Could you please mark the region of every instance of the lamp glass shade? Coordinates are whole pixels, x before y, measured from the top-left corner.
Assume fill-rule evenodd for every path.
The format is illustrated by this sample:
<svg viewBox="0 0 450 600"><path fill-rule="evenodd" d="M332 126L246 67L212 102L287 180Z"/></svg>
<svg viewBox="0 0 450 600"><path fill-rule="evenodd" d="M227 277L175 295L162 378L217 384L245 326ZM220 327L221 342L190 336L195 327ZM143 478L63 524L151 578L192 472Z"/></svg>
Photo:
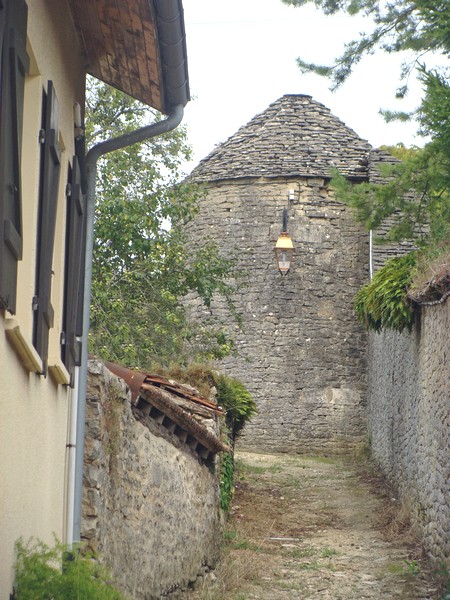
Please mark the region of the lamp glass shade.
<svg viewBox="0 0 450 600"><path fill-rule="evenodd" d="M286 232L282 232L277 241L274 249L279 270L283 275L289 271L294 251L294 248L292 240Z"/></svg>

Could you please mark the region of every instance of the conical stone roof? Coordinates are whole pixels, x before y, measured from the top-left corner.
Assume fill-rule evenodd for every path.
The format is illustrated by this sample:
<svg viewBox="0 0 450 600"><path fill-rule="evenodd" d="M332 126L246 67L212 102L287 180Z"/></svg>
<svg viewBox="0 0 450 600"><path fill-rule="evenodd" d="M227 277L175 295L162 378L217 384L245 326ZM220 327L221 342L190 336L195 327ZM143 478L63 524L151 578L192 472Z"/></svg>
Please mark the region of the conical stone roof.
<svg viewBox="0 0 450 600"><path fill-rule="evenodd" d="M188 180L200 182L235 179L249 177L289 177L294 176L317 177L330 177L333 168L337 168L341 173L350 178L364 179L368 177L371 146L330 112L330 110L307 95L285 95L273 103L263 112L257 115L226 141L215 148L191 173Z"/></svg>

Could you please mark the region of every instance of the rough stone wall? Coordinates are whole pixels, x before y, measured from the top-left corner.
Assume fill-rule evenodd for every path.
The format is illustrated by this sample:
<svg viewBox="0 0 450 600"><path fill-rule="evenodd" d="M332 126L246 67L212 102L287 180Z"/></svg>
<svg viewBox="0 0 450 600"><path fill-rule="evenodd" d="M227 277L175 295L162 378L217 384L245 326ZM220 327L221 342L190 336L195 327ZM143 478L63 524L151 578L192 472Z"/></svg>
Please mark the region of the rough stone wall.
<svg viewBox="0 0 450 600"><path fill-rule="evenodd" d="M213 468L202 464L189 448L149 419L139 422L140 415L131 407L129 394L123 381L114 376L99 362L90 360L87 405L82 537L110 568L123 590L132 598L139 600L159 599L166 596L181 597L181 590L192 584L217 562L220 533L218 479Z"/></svg>
<svg viewBox="0 0 450 600"><path fill-rule="evenodd" d="M443 305L422 308L421 318L411 333L384 332L371 334L369 340L369 429L373 454L388 478L398 490L400 496L411 507L414 520L431 556L438 563L444 559L450 560L450 506L449 502L450 462L449 434L450 430L450 356L449 340L450 322L450 302Z"/></svg>
<svg viewBox="0 0 450 600"><path fill-rule="evenodd" d="M345 450L361 440L365 433L366 352L367 336L354 317L351 298L368 278L368 236L353 220L347 207L333 198L324 178L256 178L217 182L206 185L208 193L190 232L191 244L211 235L227 257L237 253L239 260L238 269L245 273L234 299L243 320L243 331L233 325L222 304L216 300L212 309L235 335L239 353L220 362L219 368L240 379L255 397L258 413L246 427L240 443L245 448L304 452ZM283 277L278 271L273 250L282 226L282 211L288 206L288 231L295 245L295 256L289 273ZM201 320L203 311L192 297L193 313ZM288 203L289 190L294 190L294 203Z"/></svg>

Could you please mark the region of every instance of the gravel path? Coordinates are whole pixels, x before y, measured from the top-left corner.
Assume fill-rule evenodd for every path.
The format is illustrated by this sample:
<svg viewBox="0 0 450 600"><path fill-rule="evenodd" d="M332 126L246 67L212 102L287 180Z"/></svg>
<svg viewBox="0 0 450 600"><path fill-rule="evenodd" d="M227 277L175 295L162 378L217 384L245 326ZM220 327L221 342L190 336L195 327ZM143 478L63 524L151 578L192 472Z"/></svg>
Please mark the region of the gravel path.
<svg viewBox="0 0 450 600"><path fill-rule="evenodd" d="M270 600L305 599L361 600L365 599L388 600L439 599L443 596L402 514L401 506L386 489L381 478L375 474L370 466L343 459L328 459L299 456L237 453L237 461L239 469L233 508L226 532L227 541L222 562L218 568L190 598L194 599L237 600L264 599Z"/></svg>

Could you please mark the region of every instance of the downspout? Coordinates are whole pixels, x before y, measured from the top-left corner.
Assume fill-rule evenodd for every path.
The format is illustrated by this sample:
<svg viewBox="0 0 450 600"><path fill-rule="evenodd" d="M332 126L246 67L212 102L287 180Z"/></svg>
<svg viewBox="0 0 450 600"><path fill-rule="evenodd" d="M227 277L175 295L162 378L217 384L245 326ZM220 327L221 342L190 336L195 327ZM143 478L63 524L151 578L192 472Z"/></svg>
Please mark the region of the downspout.
<svg viewBox="0 0 450 600"><path fill-rule="evenodd" d="M73 389L70 390L70 403L68 428L66 449L67 447L67 473L66 488L67 492L66 497L64 535L63 542L70 548L73 543L73 528L75 489L75 472L76 450L76 430L79 383L79 373L80 369L75 369L75 383Z"/></svg>
<svg viewBox="0 0 450 600"><path fill-rule="evenodd" d="M87 381L88 337L90 314L90 305L92 281L92 267L94 236L95 192L97 169L97 163L100 157L106 154L149 139L168 132L176 128L182 120L184 111L183 104L174 106L167 119L97 144L90 149L86 156L86 246L83 319L82 356L79 378L76 447L75 476L73 541L80 541L81 535L81 517L85 424Z"/></svg>

